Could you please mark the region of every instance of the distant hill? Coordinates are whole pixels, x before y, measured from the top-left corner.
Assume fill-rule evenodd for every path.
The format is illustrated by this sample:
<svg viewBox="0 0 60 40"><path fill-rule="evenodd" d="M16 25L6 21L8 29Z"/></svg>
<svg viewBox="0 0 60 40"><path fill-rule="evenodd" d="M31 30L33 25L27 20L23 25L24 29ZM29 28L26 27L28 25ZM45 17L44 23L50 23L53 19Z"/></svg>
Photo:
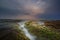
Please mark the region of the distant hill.
<svg viewBox="0 0 60 40"><path fill-rule="evenodd" d="M46 26L50 26L57 29L60 29L60 20L57 20L53 21L46 21L44 22Z"/></svg>
<svg viewBox="0 0 60 40"><path fill-rule="evenodd" d="M24 20L14 19L0 19L0 23L3 22L19 22Z"/></svg>

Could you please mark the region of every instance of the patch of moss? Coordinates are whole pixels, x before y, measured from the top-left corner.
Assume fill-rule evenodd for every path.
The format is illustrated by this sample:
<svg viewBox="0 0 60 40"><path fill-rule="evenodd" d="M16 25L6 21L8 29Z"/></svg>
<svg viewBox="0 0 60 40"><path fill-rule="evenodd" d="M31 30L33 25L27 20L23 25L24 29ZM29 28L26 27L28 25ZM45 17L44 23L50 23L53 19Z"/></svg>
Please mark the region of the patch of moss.
<svg viewBox="0 0 60 40"><path fill-rule="evenodd" d="M36 22L35 21L29 21L24 24L26 24L25 27L28 28L29 32L34 35L38 37L37 38L36 40L60 40L60 32L58 32L53 29L49 27L39 25L37 22L37 25ZM32 22L35 22L36 27L35 25L34 27Z"/></svg>

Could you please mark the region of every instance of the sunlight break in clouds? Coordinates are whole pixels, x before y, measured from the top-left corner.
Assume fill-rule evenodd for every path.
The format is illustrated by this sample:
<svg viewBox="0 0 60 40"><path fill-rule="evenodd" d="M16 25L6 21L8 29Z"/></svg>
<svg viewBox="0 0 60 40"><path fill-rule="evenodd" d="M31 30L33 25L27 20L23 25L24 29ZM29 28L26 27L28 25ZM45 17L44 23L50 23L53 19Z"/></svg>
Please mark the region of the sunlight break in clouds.
<svg viewBox="0 0 60 40"><path fill-rule="evenodd" d="M22 9L26 11L24 12L26 12L30 15L24 15L20 16L20 18L25 19L37 19L35 16L39 14L43 14L48 7L48 3L44 2L46 1L38 0L39 1L35 0L22 0L21 4L24 4L22 6L24 7Z"/></svg>
<svg viewBox="0 0 60 40"><path fill-rule="evenodd" d="M30 2L30 0L27 2L26 3L24 6L24 10L25 10L31 14L31 15L35 15L44 13L46 9L48 6L49 5L45 2L41 0L35 1L37 2L32 2L32 0Z"/></svg>
<svg viewBox="0 0 60 40"><path fill-rule="evenodd" d="M24 20L34 20L38 19L34 16L30 15L24 15L16 17Z"/></svg>
<svg viewBox="0 0 60 40"><path fill-rule="evenodd" d="M3 12L1 14L2 16L0 18L7 18L16 19L14 18L18 19L16 18L20 19L23 18L21 19L37 19L37 15L39 15L44 14L49 6L49 2L46 1L48 0L3 0L5 1L1 0L0 2L1 6L0 4L1 8L2 9L4 9L0 12ZM5 10L6 10L6 11L5 12ZM28 18L28 17L29 17L30 18Z"/></svg>

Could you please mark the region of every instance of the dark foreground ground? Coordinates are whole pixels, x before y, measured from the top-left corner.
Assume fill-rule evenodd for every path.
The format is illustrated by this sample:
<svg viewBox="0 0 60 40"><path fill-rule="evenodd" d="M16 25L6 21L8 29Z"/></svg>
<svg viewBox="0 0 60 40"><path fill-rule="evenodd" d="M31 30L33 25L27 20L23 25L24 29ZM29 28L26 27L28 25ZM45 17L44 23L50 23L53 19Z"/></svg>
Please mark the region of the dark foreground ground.
<svg viewBox="0 0 60 40"><path fill-rule="evenodd" d="M47 27L43 27L43 25L39 25L37 24L33 25L35 22L36 24L36 21L32 22L34 21L30 21L26 23L26 28L28 28L29 32L37 37L36 40L60 40L60 20L56 21L44 21L44 25ZM29 40L19 28L19 25L16 23L23 21L21 20L10 20L12 19L6 20L7 19L3 20L5 19L2 20L1 18L0 23L0 40ZM38 26L35 26L36 25Z"/></svg>
<svg viewBox="0 0 60 40"><path fill-rule="evenodd" d="M29 40L22 32L18 27L20 27L18 26L20 25L16 24L22 20L5 20L7 19L3 20L1 18L0 23L0 40Z"/></svg>

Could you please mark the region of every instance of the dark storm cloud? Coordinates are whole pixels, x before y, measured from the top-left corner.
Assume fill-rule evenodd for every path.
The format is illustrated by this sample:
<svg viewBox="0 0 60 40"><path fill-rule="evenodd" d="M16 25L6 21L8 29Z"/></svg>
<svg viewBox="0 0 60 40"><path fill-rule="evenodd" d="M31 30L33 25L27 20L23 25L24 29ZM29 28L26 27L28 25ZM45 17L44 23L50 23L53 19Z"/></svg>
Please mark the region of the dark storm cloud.
<svg viewBox="0 0 60 40"><path fill-rule="evenodd" d="M0 8L0 18L14 18L15 17L16 19L16 16L21 15L29 15L27 13L21 10L16 9L12 9L1 7Z"/></svg>
<svg viewBox="0 0 60 40"><path fill-rule="evenodd" d="M0 0L0 16L1 18L10 18L10 17L13 17L16 18L16 17L19 18L21 14L21 16L27 15L27 18L29 16L30 18L33 18L33 16L31 17L32 14L29 13L34 12L34 14L33 15L35 14L36 15L36 13L38 13L39 11L36 11L36 9L41 11L40 12L43 12L43 9L42 10L38 9L39 7L37 6L37 4L35 5L35 2L37 2L35 0L32 1L32 0ZM29 8L29 5L30 5L30 8ZM34 3L33 1L35 1ZM32 8L33 6L34 8ZM35 12L36 11L36 13ZM39 0L38 0L39 1ZM41 1L42 2L42 1ZM27 6L28 6L28 7ZM41 7L42 8L42 7ZM30 8L31 8L31 9ZM35 9L35 10L34 9ZM32 10L32 11L31 11ZM18 16L19 16L19 17Z"/></svg>
<svg viewBox="0 0 60 40"><path fill-rule="evenodd" d="M13 12L17 10L12 10L5 8L1 8L0 6L0 18L5 18L12 17L18 14L15 14L19 12L17 11L18 12Z"/></svg>
<svg viewBox="0 0 60 40"><path fill-rule="evenodd" d="M37 18L49 19L54 20L60 20L60 12L56 12L54 13L48 13L40 15L37 15Z"/></svg>
<svg viewBox="0 0 60 40"><path fill-rule="evenodd" d="M37 16L38 18L49 19L53 19L60 20L60 0L50 0L50 6L46 11L45 13L41 15L39 13Z"/></svg>
<svg viewBox="0 0 60 40"><path fill-rule="evenodd" d="M39 18L46 19L59 19L60 15L60 0L0 0L0 18L18 18L18 19L22 18L23 19L27 18L28 20L28 16L30 19L37 19L35 18L41 19Z"/></svg>
<svg viewBox="0 0 60 40"><path fill-rule="evenodd" d="M51 3L50 9L47 11L58 12L56 11L60 12L60 0L51 0L50 5Z"/></svg>
<svg viewBox="0 0 60 40"><path fill-rule="evenodd" d="M21 10L22 6L21 7L22 3L21 5L17 0L0 0L0 18L15 18L19 15L23 15L27 14L22 8Z"/></svg>
<svg viewBox="0 0 60 40"><path fill-rule="evenodd" d="M17 15L17 14L16 10L12 10L16 8L16 4L18 4L13 1L12 3L12 0L0 0L0 18L7 18L12 17L16 15ZM14 8L14 6L15 6L15 7Z"/></svg>

